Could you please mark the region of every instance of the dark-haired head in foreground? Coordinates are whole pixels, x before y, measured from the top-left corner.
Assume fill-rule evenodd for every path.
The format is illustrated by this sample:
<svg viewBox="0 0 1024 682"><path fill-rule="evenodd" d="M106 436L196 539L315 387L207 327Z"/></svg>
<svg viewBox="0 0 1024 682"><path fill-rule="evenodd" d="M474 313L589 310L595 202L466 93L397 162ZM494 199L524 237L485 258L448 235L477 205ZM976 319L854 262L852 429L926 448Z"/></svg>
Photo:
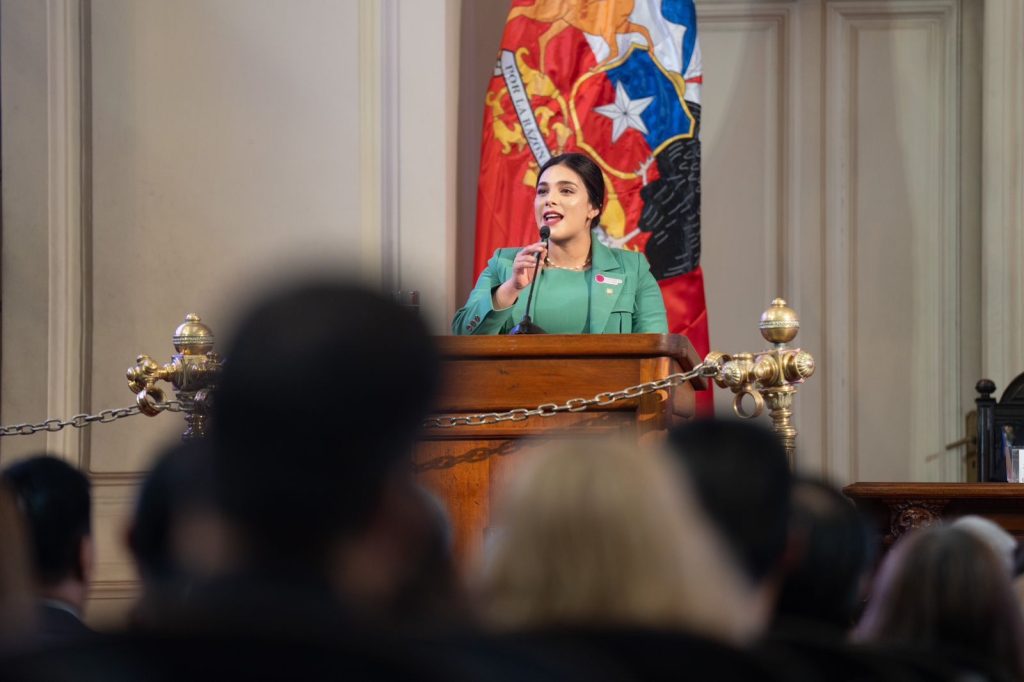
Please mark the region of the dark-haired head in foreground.
<svg viewBox="0 0 1024 682"><path fill-rule="evenodd" d="M242 320L225 351L226 363L217 394L213 430L215 492L226 519L238 530L247 566L264 573L301 581L360 583L369 592L384 590L403 558L396 527L404 525L401 499L410 494L408 459L412 442L439 384L439 361L435 346L416 313L360 286L344 282L314 281L285 289L259 302Z"/></svg>
<svg viewBox="0 0 1024 682"><path fill-rule="evenodd" d="M837 633L847 631L856 621L866 580L874 559L875 549L867 522L853 504L836 489L823 481L798 477L794 482L791 513L791 536L793 540L795 559L784 578L776 610L776 621L782 627L803 625L812 627L831 626Z"/></svg>
<svg viewBox="0 0 1024 682"><path fill-rule="evenodd" d="M2 472L2 480L13 494L18 507L23 513L29 538L31 563L36 596L40 599L41 607L39 629L44 640L53 641L72 639L89 633L79 618L87 596L94 560L94 553L91 532L91 497L89 480L77 469L54 456L40 455L15 463Z"/></svg>
<svg viewBox="0 0 1024 682"><path fill-rule="evenodd" d="M134 611L132 620L138 625L149 624L162 608L183 598L196 582L213 577L225 569L229 550L229 540L214 501L212 485L212 456L207 443L198 439L174 444L161 454L142 483L127 537L128 548L134 560L143 584L143 594Z"/></svg>
<svg viewBox="0 0 1024 682"><path fill-rule="evenodd" d="M670 430L668 438L669 448L690 474L694 489L705 511L722 534L751 583L763 591L764 619L771 610L787 547L790 504L791 475L784 448L774 432L756 423L733 420L706 419L690 422Z"/></svg>
<svg viewBox="0 0 1024 682"><path fill-rule="evenodd" d="M1024 679L1024 623L1019 605L1015 598L1004 562L986 543L965 529L940 525L913 532L900 540L886 558L879 572L865 613L855 632L856 638L862 641L922 650L959 664L968 671L987 673L1002 672L1015 680Z"/></svg>

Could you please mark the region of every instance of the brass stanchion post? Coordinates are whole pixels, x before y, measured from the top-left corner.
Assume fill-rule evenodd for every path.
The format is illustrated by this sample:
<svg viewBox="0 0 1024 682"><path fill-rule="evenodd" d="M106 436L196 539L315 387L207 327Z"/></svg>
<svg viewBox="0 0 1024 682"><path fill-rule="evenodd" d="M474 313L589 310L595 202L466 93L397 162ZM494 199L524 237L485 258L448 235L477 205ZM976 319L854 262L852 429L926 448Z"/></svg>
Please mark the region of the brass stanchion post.
<svg viewBox="0 0 1024 682"><path fill-rule="evenodd" d="M790 348L788 344L794 340L799 330L799 320L794 310L782 298L776 298L761 317L759 327L762 335L773 347L757 353L738 353L731 356L720 352L710 352L704 362L720 368L714 380L721 388L728 388L734 393L733 410L739 418L753 418L759 416L767 405L774 430L781 438L792 468L795 462L795 446L797 431L792 423L793 401L799 385L814 373L815 362L811 354L798 348ZM750 408L744 404L747 397L753 402Z"/></svg>
<svg viewBox="0 0 1024 682"><path fill-rule="evenodd" d="M215 338L209 327L202 323L198 314L189 313L182 324L177 327L172 338L176 352L168 364L160 365L147 355L138 355L136 365L127 369L127 377L130 390L136 394L136 399L142 413L153 417L162 411L157 405L165 400L163 390L155 385L161 381L171 383L185 416L186 429L182 436L183 440L206 436L212 390L215 386L221 367L221 358L213 351Z"/></svg>

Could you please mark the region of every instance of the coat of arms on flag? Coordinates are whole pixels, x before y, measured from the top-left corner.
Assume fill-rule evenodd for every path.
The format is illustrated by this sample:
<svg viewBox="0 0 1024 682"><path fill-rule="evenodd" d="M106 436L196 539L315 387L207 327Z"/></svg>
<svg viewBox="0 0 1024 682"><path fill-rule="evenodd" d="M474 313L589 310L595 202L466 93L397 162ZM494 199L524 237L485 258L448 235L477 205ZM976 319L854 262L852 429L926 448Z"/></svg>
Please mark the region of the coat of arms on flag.
<svg viewBox="0 0 1024 682"><path fill-rule="evenodd" d="M478 196L475 267L479 273L496 248L532 243L537 237L531 206L538 169L551 155L580 150L597 162L605 176L607 202L594 236L610 246L644 252L661 287L672 332L686 334L702 357L708 352L707 322L700 257L700 91L702 73L694 0L515 0L509 14L494 73L487 91ZM698 407L710 408L710 393L698 397Z"/></svg>

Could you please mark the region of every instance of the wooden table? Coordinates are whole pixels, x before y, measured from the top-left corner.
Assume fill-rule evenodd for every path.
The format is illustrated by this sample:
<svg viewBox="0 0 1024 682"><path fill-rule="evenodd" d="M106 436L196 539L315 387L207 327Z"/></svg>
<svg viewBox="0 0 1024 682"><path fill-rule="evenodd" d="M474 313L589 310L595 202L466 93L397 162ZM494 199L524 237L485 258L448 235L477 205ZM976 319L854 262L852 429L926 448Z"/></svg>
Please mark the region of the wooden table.
<svg viewBox="0 0 1024 682"><path fill-rule="evenodd" d="M874 521L887 547L906 532L943 520L972 514L987 518L997 523L1020 540L1024 539L1024 484L994 483L855 483L843 489L844 494Z"/></svg>

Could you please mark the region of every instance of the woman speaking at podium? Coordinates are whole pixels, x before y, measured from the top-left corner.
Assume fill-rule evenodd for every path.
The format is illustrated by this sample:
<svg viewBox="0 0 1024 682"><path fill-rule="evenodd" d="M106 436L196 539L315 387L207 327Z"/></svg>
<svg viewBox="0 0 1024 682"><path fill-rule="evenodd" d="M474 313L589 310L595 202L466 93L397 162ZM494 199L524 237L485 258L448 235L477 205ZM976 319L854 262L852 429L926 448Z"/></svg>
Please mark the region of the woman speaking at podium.
<svg viewBox="0 0 1024 682"><path fill-rule="evenodd" d="M522 248L501 248L496 251L481 274L465 306L456 313L451 327L455 335L525 333L581 334L667 333L667 317L660 290L643 253L608 248L592 237L591 230L596 224L604 206L605 186L601 170L589 157L575 152L552 157L540 169L533 209L542 236L549 229L550 237Z"/></svg>

